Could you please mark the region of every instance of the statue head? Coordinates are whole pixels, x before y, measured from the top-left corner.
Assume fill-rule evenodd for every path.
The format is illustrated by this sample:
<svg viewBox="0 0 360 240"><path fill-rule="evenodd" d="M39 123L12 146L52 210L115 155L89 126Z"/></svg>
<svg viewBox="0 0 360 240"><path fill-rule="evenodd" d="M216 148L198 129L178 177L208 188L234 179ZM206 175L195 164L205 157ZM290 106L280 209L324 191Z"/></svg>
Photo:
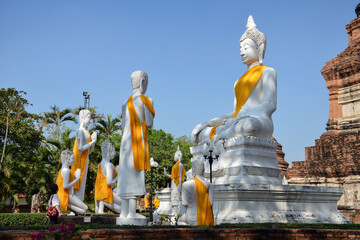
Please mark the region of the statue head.
<svg viewBox="0 0 360 240"><path fill-rule="evenodd" d="M101 150L103 158L106 159L110 160L114 158L116 153L115 150L114 145L112 143L108 142L103 142L101 146Z"/></svg>
<svg viewBox="0 0 360 240"><path fill-rule="evenodd" d="M204 174L204 161L200 160L197 160L192 162L192 174L194 177L194 178L198 176L203 176Z"/></svg>
<svg viewBox="0 0 360 240"><path fill-rule="evenodd" d="M140 89L141 93L141 94L145 94L146 90L147 90L148 82L148 76L146 72L138 70L140 71L136 71L131 74L131 79L133 90L136 89Z"/></svg>
<svg viewBox="0 0 360 240"><path fill-rule="evenodd" d="M75 162L74 157L73 151L69 150L65 150L61 152L61 160L62 164L67 163L68 165L69 166L73 166L71 165Z"/></svg>
<svg viewBox="0 0 360 240"><path fill-rule="evenodd" d="M79 116L80 124L84 124L85 127L89 126L91 119L91 112L89 110L85 109L84 109L80 111Z"/></svg>
<svg viewBox="0 0 360 240"><path fill-rule="evenodd" d="M265 53L266 45L266 38L264 34L258 30L252 16L250 15L247 22L246 28L247 28L245 32L240 39L240 47L242 59L244 63L245 64L249 64L246 62L252 61L250 60L254 60L255 56L261 65L262 64ZM247 55L243 57L243 55Z"/></svg>
<svg viewBox="0 0 360 240"><path fill-rule="evenodd" d="M175 151L174 160L177 162L181 162L182 158L182 154L179 148L179 145L176 152Z"/></svg>

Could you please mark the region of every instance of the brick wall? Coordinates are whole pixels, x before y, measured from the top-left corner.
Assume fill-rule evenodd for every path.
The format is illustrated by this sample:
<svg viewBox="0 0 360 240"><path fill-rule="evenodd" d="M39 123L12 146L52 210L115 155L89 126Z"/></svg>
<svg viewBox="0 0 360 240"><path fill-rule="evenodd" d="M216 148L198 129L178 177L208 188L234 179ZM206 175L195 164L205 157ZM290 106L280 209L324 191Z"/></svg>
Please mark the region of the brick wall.
<svg viewBox="0 0 360 240"><path fill-rule="evenodd" d="M319 229L279 229L275 228L271 229L241 229L219 228L212 228L208 229L204 228L189 228L185 229L177 228L167 228L163 229L102 229L94 230L90 229L85 231L80 231L81 239L87 239L93 235L96 239L167 239L232 239L243 240L274 239L278 240L285 239L310 240L317 239L337 239L339 240L360 239L360 230ZM0 231L0 239L19 240L30 240L30 234L37 233L34 231Z"/></svg>

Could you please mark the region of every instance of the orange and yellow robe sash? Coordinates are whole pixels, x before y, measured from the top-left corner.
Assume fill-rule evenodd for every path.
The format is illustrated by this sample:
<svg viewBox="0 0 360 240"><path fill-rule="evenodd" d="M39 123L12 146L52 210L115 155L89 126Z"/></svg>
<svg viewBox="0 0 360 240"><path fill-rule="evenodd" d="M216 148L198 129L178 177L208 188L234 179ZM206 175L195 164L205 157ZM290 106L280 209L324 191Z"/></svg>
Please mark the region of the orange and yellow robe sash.
<svg viewBox="0 0 360 240"><path fill-rule="evenodd" d="M171 180L175 179L174 180L174 182L176 186L179 184L180 173L179 168L180 162L178 162L172 167L171 176ZM182 183L184 182L185 170L183 166L182 171L182 180L181 178Z"/></svg>
<svg viewBox="0 0 360 240"><path fill-rule="evenodd" d="M63 178L61 174L61 168L57 176L56 183L58 186L58 191L57 193L59 197L61 210L62 212L66 212L67 210L69 199L69 189L64 189L63 186ZM69 182L73 181L75 178L73 173L71 171L70 173Z"/></svg>
<svg viewBox="0 0 360 240"><path fill-rule="evenodd" d="M87 162L89 151L89 149L86 150L81 152L81 154L77 147L77 138L75 141L73 150L74 156L75 161L71 168L71 172L74 176L75 171L79 168L81 169L81 172L80 179L73 187L74 190L79 190L80 188ZM89 138L86 144L90 143L91 141L91 136L89 131L87 130L86 130L89 135Z"/></svg>
<svg viewBox="0 0 360 240"><path fill-rule="evenodd" d="M101 168L101 164L100 162L98 169L98 171L95 184L95 201L100 200L104 201L110 204L114 203L113 202L113 194L112 187L107 184L107 179L103 173ZM117 172L115 168L113 171L113 178L115 178L117 174Z"/></svg>
<svg viewBox="0 0 360 240"><path fill-rule="evenodd" d="M198 225L214 225L214 221L213 216L208 190L204 184L198 179L194 178L196 190L197 211L197 221Z"/></svg>
<svg viewBox="0 0 360 240"><path fill-rule="evenodd" d="M129 112L130 120L131 137L134 163L134 169L137 171L143 170L150 171L149 151L148 148L148 130L145 119L142 124L137 116L133 101L133 96L130 96L127 102L127 107ZM155 117L155 112L153 107L148 97L141 95L140 98L152 115ZM142 136L145 138L143 142Z"/></svg>

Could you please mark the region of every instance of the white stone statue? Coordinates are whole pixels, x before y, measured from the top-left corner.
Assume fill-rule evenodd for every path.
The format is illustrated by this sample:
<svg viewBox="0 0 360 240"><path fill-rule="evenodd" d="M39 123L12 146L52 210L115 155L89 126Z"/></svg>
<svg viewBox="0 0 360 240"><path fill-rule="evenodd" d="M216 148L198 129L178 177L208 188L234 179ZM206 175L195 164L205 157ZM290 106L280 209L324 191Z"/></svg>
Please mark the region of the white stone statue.
<svg viewBox="0 0 360 240"><path fill-rule="evenodd" d="M273 131L272 113L276 110L277 100L277 82L276 71L272 68L262 66L263 58L265 53L266 43L266 36L257 29L252 16L249 16L245 32L240 40L240 53L243 63L247 65L248 70L235 84L234 89L235 93L234 102L234 112L211 120L200 124L195 127L192 133L192 141L196 144L210 142L211 132L214 141L221 139L227 139L240 136L253 136L270 139L272 135ZM214 129L215 125L219 127Z"/></svg>
<svg viewBox="0 0 360 240"><path fill-rule="evenodd" d="M69 167L73 165L74 161L74 153L70 150L64 150L61 154L62 167L59 172L57 178L56 183L59 189L57 193L59 197L60 201L61 211L66 212L69 208L73 212L77 214L84 214L88 209L87 205L80 199L75 195L72 187L80 180L81 173L81 169L77 168L74 174L70 171Z"/></svg>
<svg viewBox="0 0 360 240"><path fill-rule="evenodd" d="M176 163L172 168L171 175L167 174L165 167L164 170L164 175L170 178L171 178L171 196L172 214L175 215L179 214L179 208L181 204L181 190L185 175L185 168L184 168L182 163L181 162L182 158L182 154L178 145L178 148L176 152L175 151L174 159Z"/></svg>
<svg viewBox="0 0 360 240"><path fill-rule="evenodd" d="M212 184L208 182L203 178L204 172L204 163L201 159L196 161L192 162L192 171L194 178L193 180L187 181L183 184L182 193L182 205L186 208L186 212L179 218L178 223L180 225L214 225L214 220L212 211L213 197L213 188Z"/></svg>
<svg viewBox="0 0 360 240"><path fill-rule="evenodd" d="M273 184L281 184L281 179L276 157L276 142L270 140L273 133L273 126L272 115L276 109L277 103L277 79L276 72L273 68L262 66L266 45L266 36L257 29L252 16L249 16L245 31L240 40L240 53L242 61L248 68L247 72L235 82L234 89L234 112L197 125L193 130L192 135L192 140L196 146L190 149L195 161L203 159L204 153L208 151L211 142L217 149L221 151L218 161L214 161L212 167L213 179L213 183L225 184L230 183ZM208 162L206 162L205 171L205 178L209 177L210 168Z"/></svg>
<svg viewBox="0 0 360 240"><path fill-rule="evenodd" d="M137 225L145 225L146 221L145 217L136 213L137 198L146 194L145 185L145 171L150 171L150 166L147 136L148 136L147 129L152 127L155 114L153 107L153 100L144 96L148 85L148 75L142 71L136 71L131 74L131 79L133 90L133 95L126 101L122 104L122 126L123 132L120 150L119 173L119 194L121 198L121 212L120 216L117 220L117 225L124 225L128 224Z"/></svg>
<svg viewBox="0 0 360 240"><path fill-rule="evenodd" d="M113 144L109 142L103 142L101 146L102 156L103 156L102 160L99 164L97 176L95 186L95 212L100 214L104 213L104 206L105 206L114 212L120 213L120 207L121 201L120 197L113 193L112 187L117 181L118 177L119 167L115 169L114 165L109 161L114 158L115 154L115 149Z"/></svg>
<svg viewBox="0 0 360 240"><path fill-rule="evenodd" d="M81 110L79 114L80 126L76 133L76 138L73 151L75 159L74 168L71 169L71 171L74 175L75 169L80 168L81 172L80 180L73 186L75 194L79 199L84 200L85 189L88 170L89 160L89 156L93 150L95 144L97 140L97 131L90 135L90 132L88 131L88 127L91 121L91 114L89 110Z"/></svg>

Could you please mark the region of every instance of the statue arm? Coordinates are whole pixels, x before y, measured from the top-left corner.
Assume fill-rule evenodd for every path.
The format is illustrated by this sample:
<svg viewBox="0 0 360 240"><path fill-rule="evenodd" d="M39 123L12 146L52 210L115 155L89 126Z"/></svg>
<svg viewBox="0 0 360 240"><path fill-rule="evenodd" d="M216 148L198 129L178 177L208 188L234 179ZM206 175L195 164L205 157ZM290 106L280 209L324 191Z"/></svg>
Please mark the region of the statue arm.
<svg viewBox="0 0 360 240"><path fill-rule="evenodd" d="M82 152L88 149L93 148L97 139L92 139L90 143L85 143L85 137L84 135L85 133L83 129L78 129L76 134L77 144L77 149L81 152ZM94 137L96 134L94 135L93 133Z"/></svg>
<svg viewBox="0 0 360 240"><path fill-rule="evenodd" d="M182 196L181 194L182 204L186 207L190 207L194 204L195 200L195 196L194 191L196 191L195 188L195 183L192 179L192 181L188 181L183 184L182 189Z"/></svg>
<svg viewBox="0 0 360 240"><path fill-rule="evenodd" d="M63 176L63 188L65 189L69 189L73 187L80 179L80 174L81 170L79 169L78 168L75 172L75 177L76 177L73 181L69 182L70 176L70 169L66 168L65 168L61 170L62 178Z"/></svg>
<svg viewBox="0 0 360 240"><path fill-rule="evenodd" d="M122 118L121 123L122 127L122 131L124 131L125 127L125 123L127 115L126 110L127 105L127 101L125 101L122 106L122 111L121 116L122 116L121 120Z"/></svg>
<svg viewBox="0 0 360 240"><path fill-rule="evenodd" d="M233 118L234 112L227 114L220 117L214 118L206 122L198 124L193 130L192 133L192 140L193 142L196 138L196 137L201 131L207 127L213 127L220 124L226 124L228 121L229 120Z"/></svg>
<svg viewBox="0 0 360 240"><path fill-rule="evenodd" d="M164 166L164 175L167 177L171 178L171 175L167 174L166 169Z"/></svg>
<svg viewBox="0 0 360 240"><path fill-rule="evenodd" d="M146 124L148 128L152 128L153 124L153 118L154 118L150 111L149 111L145 105L144 103L145 115ZM151 103L153 107L154 105L153 99L149 98L149 99Z"/></svg>
<svg viewBox="0 0 360 240"><path fill-rule="evenodd" d="M113 173L114 167L111 163L107 163L105 167L106 169L106 175L107 185L111 186L117 182L118 176L118 174L114 179L113 177Z"/></svg>

